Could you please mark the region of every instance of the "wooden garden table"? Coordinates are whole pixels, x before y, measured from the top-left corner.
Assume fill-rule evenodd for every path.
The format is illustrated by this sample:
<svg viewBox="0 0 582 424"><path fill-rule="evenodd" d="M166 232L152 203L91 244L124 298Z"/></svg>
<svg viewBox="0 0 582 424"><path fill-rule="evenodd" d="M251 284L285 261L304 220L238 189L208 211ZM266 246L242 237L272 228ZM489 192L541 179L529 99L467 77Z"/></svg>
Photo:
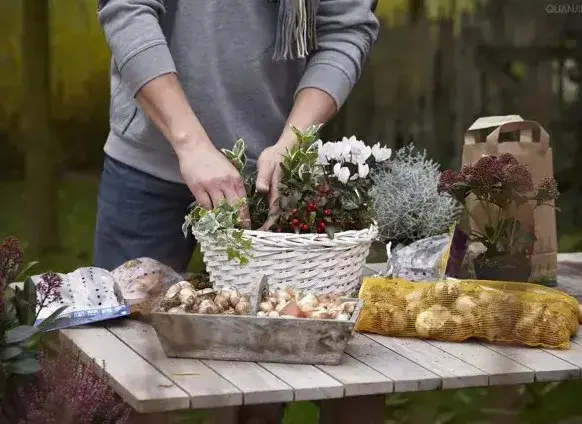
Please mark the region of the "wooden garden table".
<svg viewBox="0 0 582 424"><path fill-rule="evenodd" d="M194 409L212 410L217 424L237 423L237 407L251 405L276 405L296 401L320 401L320 423L338 423L338 415L347 419L350 413L354 415L350 422L383 423L384 396L389 393L531 383L538 381L556 381L582 378L582 331L573 340L570 350L555 350L499 346L476 342L453 343L404 338L396 338L357 333L350 342L339 366L321 366L167 358L152 327L145 323L128 319L104 325L62 330L61 335L78 349L86 359L95 359L98 366L104 367L113 387L142 416L135 422L162 422L161 414L171 411ZM559 285L576 297L582 297L582 254L559 255ZM369 265L365 273L372 274L377 265Z"/></svg>

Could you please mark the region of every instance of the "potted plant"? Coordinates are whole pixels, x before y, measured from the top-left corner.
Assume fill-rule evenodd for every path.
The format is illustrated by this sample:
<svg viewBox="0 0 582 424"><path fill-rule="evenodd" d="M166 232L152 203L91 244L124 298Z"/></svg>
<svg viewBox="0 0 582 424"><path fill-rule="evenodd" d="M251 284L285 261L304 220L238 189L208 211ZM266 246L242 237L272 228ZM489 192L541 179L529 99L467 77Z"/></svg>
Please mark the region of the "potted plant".
<svg viewBox="0 0 582 424"><path fill-rule="evenodd" d="M378 171L373 175L374 185L372 195L379 231L379 240L385 243L390 241L394 245L406 245L427 238L447 233L460 212L460 205L450 196L437 190L440 175L439 164L428 157L426 151L415 151L415 146L411 144L399 149L391 159L383 162Z"/></svg>
<svg viewBox="0 0 582 424"><path fill-rule="evenodd" d="M58 295L61 282L60 277L54 273L45 273L37 287L30 278L26 278L22 286L14 285L15 282L22 281L35 262L27 264L22 263L23 250L17 239L13 237L7 237L0 245L0 420L12 417L15 412L13 406L17 386L40 370L39 353L43 331L51 325L64 308L59 308L40 324L35 325L39 312Z"/></svg>
<svg viewBox="0 0 582 424"><path fill-rule="evenodd" d="M464 206L465 218L462 227L470 242L480 244L481 250L474 259L475 276L480 279L515 281L528 281L532 268L530 257L536 240L532 222L534 209L541 206L554 207L553 202L559 195L556 181L552 178L544 178L536 187L533 183L531 173L510 154L503 154L499 156L484 156L473 165L464 166L460 172L449 170L444 171L439 180L439 191L448 193Z"/></svg>
<svg viewBox="0 0 582 424"><path fill-rule="evenodd" d="M186 235L190 230L200 243L211 281L217 286L225 285L242 287L255 282L263 275L267 276L271 287L293 286L318 292L354 292L359 284L361 272L372 242L377 234L370 192L374 182L371 177L380 163L390 158L391 150L377 144L371 147L353 137L326 143L316 139L320 125L311 127L303 133L294 128L298 143L288 150L281 163L283 174L279 188L278 211L270 218L267 201L254 190L256 174L248 170L246 164L246 147L243 140L238 140L232 151L223 151L244 176L248 198L234 205L223 202L211 211L194 205L186 217L183 229ZM251 218L251 230L243 229L239 209L243 202L248 202ZM268 217L273 224L267 232L258 230Z"/></svg>
<svg viewBox="0 0 582 424"><path fill-rule="evenodd" d="M382 163L377 172L373 176L374 184L372 195L379 231L380 248L383 254L379 261L387 261L387 267L393 277L404 278L411 281L428 281L440 278L443 271L441 263L450 240L449 231L462 209L450 195L438 192L438 184L440 173L439 164L427 157L426 151L417 151L412 143L399 149L391 159ZM386 250L391 250L389 259Z"/></svg>

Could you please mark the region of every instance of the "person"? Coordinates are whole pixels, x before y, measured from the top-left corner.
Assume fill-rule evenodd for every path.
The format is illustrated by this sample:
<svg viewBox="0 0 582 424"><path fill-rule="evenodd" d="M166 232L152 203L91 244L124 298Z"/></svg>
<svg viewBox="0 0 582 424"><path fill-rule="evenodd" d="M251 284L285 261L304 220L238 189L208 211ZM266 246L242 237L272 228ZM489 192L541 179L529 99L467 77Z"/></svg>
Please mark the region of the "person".
<svg viewBox="0 0 582 424"><path fill-rule="evenodd" d="M377 37L379 24L372 10L375 2L370 0L98 0L98 18L112 53L111 68L110 130L104 147L105 157L99 189L93 265L110 270L131 259L144 256L159 260L180 272L185 271L192 256L195 240L184 237L181 228L188 207L194 199L202 207L211 208L223 199L232 202L246 195L242 178L220 149L231 148L238 137L247 141L249 162L258 168L257 189L268 194L273 205L281 174L279 164L282 156L296 141L290 125L304 130L310 125L327 122L343 104L360 76L365 61Z"/></svg>
<svg viewBox="0 0 582 424"><path fill-rule="evenodd" d="M131 259L145 257L156 259L178 271L184 271L191 258L195 241L182 235L181 227L188 207L194 199L201 206L211 208L224 199L233 202L246 195L241 177L219 149L231 147L237 138L246 139L250 161L258 167L257 188L268 195L274 205L282 155L296 142L291 125L303 130L311 125L327 122L343 104L360 76L365 61L377 37L379 24L372 10L376 2L370 0L98 0L98 16L112 53L111 75L110 130L104 147L105 159L99 189L93 265L110 270ZM277 405L256 410L245 408L240 412L241 423L250 417L262 417L263 421L280 422L281 410Z"/></svg>

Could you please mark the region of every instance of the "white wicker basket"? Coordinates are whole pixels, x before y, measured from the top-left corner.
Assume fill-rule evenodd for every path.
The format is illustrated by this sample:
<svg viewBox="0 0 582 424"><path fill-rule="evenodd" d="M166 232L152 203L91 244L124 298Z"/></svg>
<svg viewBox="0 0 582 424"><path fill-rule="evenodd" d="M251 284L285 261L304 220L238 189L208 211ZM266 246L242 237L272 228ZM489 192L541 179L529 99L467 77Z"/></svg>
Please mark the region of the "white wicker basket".
<svg viewBox="0 0 582 424"><path fill-rule="evenodd" d="M263 275L267 275L269 287L276 289L290 287L301 290L308 290L316 294L331 293L352 293L359 288L362 270L369 252L372 241L376 238L378 231L376 226L372 226L367 230L337 232L332 240L326 234L294 234L247 230L243 233L252 240L252 252L247 265L241 265L234 261L228 259L224 248L217 247L211 239L198 238L211 281L217 288L228 286L236 288L242 292L246 292L249 285L255 283Z"/></svg>

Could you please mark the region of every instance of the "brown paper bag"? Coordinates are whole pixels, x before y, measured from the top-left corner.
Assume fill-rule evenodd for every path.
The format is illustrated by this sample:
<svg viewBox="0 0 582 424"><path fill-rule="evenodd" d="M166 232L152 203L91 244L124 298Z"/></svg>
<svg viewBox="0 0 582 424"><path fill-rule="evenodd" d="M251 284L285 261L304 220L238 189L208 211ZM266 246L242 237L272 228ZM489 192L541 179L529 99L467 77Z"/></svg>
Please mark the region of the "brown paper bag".
<svg viewBox="0 0 582 424"><path fill-rule="evenodd" d="M499 155L505 153L509 153L515 156L520 163L526 166L531 173L534 185L544 178L553 176L553 163L552 150L549 144L549 135L541 125L534 121L525 121L518 114L508 116L496 116L480 118L466 131L462 155L462 165L475 164L483 155ZM537 240L531 257L532 267L531 281L554 285L556 281L557 255L557 241L555 209L550 206L540 206L535 209L532 215L530 205L524 205L526 210L517 211L515 218L520 220L525 227L534 228ZM501 134L519 131L519 140L499 142ZM533 133L534 129L540 134L537 141L533 141ZM482 130L493 131L487 135L483 134Z"/></svg>

